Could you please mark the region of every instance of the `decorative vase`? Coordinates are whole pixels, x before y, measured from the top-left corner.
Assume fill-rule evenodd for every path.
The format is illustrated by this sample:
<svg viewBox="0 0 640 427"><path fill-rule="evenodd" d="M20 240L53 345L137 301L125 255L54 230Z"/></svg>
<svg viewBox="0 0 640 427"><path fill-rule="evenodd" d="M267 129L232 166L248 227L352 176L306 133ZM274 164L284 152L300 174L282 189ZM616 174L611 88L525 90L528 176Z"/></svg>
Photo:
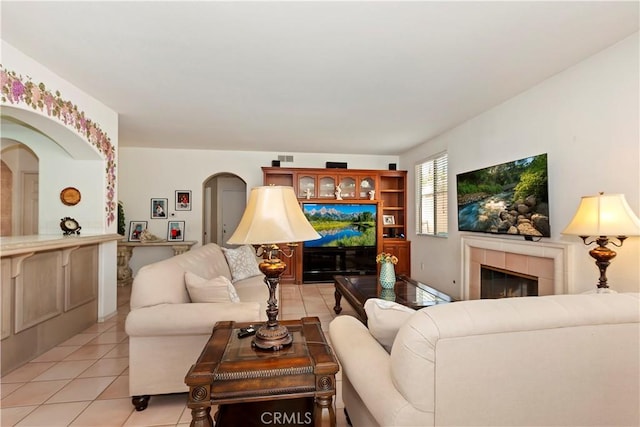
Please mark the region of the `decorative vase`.
<svg viewBox="0 0 640 427"><path fill-rule="evenodd" d="M382 288L387 289L393 289L396 282L396 278L395 273L394 264L390 262L383 262L381 264L379 280Z"/></svg>
<svg viewBox="0 0 640 427"><path fill-rule="evenodd" d="M396 295L393 289L386 289L386 288L381 290L380 294L380 298L389 301L395 301L396 297Z"/></svg>

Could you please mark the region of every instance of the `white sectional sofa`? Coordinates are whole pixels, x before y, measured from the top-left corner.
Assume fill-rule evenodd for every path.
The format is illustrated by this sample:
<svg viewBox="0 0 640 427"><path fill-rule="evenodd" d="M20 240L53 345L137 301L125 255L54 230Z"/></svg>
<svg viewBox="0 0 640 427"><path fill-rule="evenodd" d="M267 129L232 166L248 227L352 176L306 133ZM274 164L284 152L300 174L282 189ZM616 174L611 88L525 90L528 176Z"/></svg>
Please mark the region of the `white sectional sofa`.
<svg viewBox="0 0 640 427"><path fill-rule="evenodd" d="M266 306L269 295L267 287L263 282L264 276L260 274L232 282L240 302L210 302L198 303L192 302L185 281L186 272L204 279L211 279L223 276L232 280L232 272L222 249L214 244L208 244L177 256L142 267L138 272L133 282L130 302L131 310L126 319L126 331L129 336L129 391L137 411L147 408L150 395L189 391L183 380L191 365L195 363L212 331L214 324L221 320L248 321L266 320ZM258 270L255 257L248 262L256 262L253 271Z"/></svg>
<svg viewBox="0 0 640 427"><path fill-rule="evenodd" d="M353 426L640 426L640 300L638 294L611 294L564 295L456 302L427 308L411 314L399 328L389 354L361 322L351 316L339 316L330 323L330 338L342 368L342 398Z"/></svg>

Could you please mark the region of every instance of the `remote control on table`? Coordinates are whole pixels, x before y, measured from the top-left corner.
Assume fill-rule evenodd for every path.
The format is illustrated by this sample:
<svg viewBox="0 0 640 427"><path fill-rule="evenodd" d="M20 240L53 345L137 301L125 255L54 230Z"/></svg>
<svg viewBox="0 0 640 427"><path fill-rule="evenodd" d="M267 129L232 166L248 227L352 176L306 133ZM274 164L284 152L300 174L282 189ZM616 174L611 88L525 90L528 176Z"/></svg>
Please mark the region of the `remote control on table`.
<svg viewBox="0 0 640 427"><path fill-rule="evenodd" d="M256 329L252 326L250 326L246 328L240 328L240 329L237 335L238 335L239 338L242 338L254 335L256 333Z"/></svg>

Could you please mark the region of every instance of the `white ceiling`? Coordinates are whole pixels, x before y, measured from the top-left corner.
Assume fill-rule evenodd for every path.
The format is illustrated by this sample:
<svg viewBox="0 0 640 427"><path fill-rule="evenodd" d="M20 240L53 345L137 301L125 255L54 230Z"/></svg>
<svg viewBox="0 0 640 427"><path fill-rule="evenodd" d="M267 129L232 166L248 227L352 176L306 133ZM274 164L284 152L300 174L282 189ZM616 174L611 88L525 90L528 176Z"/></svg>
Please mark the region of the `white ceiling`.
<svg viewBox="0 0 640 427"><path fill-rule="evenodd" d="M119 144L123 146L269 151L284 154L290 152L399 154L496 105L639 30L639 2L362 2L187 2L183 1L163 2L18 2L1 0L1 38L121 114Z"/></svg>

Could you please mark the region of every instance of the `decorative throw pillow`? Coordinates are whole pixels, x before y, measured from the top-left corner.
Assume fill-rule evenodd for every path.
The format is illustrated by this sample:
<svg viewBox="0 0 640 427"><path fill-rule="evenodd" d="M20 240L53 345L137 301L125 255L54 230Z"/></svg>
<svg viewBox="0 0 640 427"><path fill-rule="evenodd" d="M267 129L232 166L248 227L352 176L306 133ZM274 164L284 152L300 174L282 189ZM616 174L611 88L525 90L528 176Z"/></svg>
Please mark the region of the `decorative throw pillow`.
<svg viewBox="0 0 640 427"><path fill-rule="evenodd" d="M210 279L205 279L191 272L185 272L185 282L191 301L195 303L204 302L240 302L240 299L233 284L226 277L222 276Z"/></svg>
<svg viewBox="0 0 640 427"><path fill-rule="evenodd" d="M222 248L224 254L230 269L232 277L232 281L235 282L250 277L256 276L262 274L259 269L255 252L250 245L245 245L234 249Z"/></svg>
<svg viewBox="0 0 640 427"><path fill-rule="evenodd" d="M366 300L364 308L368 318L367 324L369 331L372 335L385 349L389 354L397 333L399 329L415 311L415 310L394 302L375 298Z"/></svg>

